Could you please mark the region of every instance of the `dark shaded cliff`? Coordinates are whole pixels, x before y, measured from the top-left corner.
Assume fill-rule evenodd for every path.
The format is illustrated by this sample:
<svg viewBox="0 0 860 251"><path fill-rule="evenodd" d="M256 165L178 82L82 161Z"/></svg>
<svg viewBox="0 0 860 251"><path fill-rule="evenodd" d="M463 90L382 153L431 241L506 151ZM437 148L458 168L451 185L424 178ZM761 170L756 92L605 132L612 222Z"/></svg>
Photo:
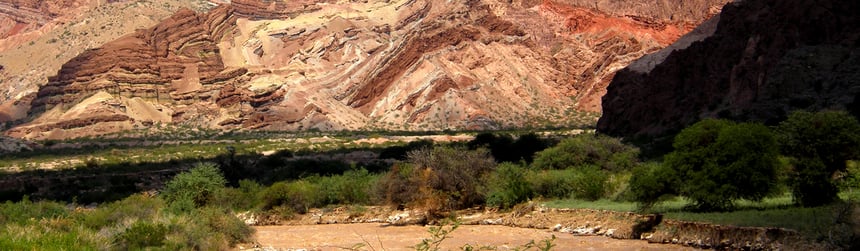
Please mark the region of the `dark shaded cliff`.
<svg viewBox="0 0 860 251"><path fill-rule="evenodd" d="M603 114L596 127L599 132L636 140L655 140L664 144L681 129L704 118L724 118L743 121L755 121L773 124L783 120L791 110L810 110L844 109L860 116L860 21L860 2L839 0L747 0L725 6L719 16L700 27L695 37L679 40L678 44L692 42L687 48L683 45L670 47L665 50L678 49L674 52L662 51L642 58L617 73L603 98Z"/></svg>

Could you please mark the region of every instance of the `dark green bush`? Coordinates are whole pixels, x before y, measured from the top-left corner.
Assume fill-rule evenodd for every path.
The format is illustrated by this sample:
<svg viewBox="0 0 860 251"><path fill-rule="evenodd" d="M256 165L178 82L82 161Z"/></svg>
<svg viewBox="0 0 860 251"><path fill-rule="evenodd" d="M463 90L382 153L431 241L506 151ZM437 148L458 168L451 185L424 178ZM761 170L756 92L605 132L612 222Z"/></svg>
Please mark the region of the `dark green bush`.
<svg viewBox="0 0 860 251"><path fill-rule="evenodd" d="M680 194L693 200L697 209L706 211L731 209L734 199L759 200L772 193L776 187L778 163L778 151L776 141L770 129L760 124L743 123L739 124L725 120L706 119L687 128L677 135L673 145L676 150L665 157L665 163L677 176L675 186Z"/></svg>
<svg viewBox="0 0 860 251"><path fill-rule="evenodd" d="M532 189L526 177L528 172L526 168L516 164L506 162L499 165L494 173L490 176L487 199L487 205L496 206L504 208L510 208L517 204L526 201L532 197Z"/></svg>
<svg viewBox="0 0 860 251"><path fill-rule="evenodd" d="M474 139L467 143L469 149L474 150L481 148L488 148L495 160L500 163L505 162L517 162L524 161L527 163L531 163L536 152L546 149L550 145L546 140L542 139L537 135L533 133L519 135L516 140L507 134L482 133L477 135Z"/></svg>
<svg viewBox="0 0 860 251"><path fill-rule="evenodd" d="M618 171L629 170L638 163L639 149L622 143L619 139L601 135L587 134L581 134L561 141L558 145L546 149L537 153L534 162L532 166L538 169L564 169L588 166L596 166L604 170L615 172Z"/></svg>
<svg viewBox="0 0 860 251"><path fill-rule="evenodd" d="M674 170L659 163L648 163L635 167L633 170L628 189L632 200L639 202L641 210L647 210L667 196L679 194L678 193L674 184L680 184L677 180L678 176Z"/></svg>
<svg viewBox="0 0 860 251"><path fill-rule="evenodd" d="M793 158L792 189L796 201L800 204L806 206L816 206L829 203L838 199L836 186L830 177L837 172L843 172L847 170L846 161L860 157L860 123L852 116L846 112L830 111L813 113L802 111L791 113L787 120L780 123L776 129L782 153Z"/></svg>
<svg viewBox="0 0 860 251"><path fill-rule="evenodd" d="M379 155L378 159L389 159L406 160L408 152L425 148L431 148L433 145L433 141L429 140L420 140L411 142L403 146L394 146L388 147L382 150Z"/></svg>

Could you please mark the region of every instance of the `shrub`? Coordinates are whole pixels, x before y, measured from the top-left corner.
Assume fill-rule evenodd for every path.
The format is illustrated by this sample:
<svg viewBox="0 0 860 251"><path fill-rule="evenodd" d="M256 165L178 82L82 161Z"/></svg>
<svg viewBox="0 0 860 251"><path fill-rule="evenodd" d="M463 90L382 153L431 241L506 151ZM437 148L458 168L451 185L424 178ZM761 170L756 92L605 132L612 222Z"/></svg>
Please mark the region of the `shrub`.
<svg viewBox="0 0 860 251"><path fill-rule="evenodd" d="M570 197L575 189L574 186L574 182L576 174L575 170L571 169L565 170L542 170L534 172L528 178L535 196L539 196L547 198L566 198Z"/></svg>
<svg viewBox="0 0 860 251"><path fill-rule="evenodd" d="M123 200L103 205L96 209L85 214L78 214L79 220L86 227L97 230L103 228L119 224L129 220L134 220L147 219L151 218L164 208L164 203L161 199L149 197L138 194L127 197Z"/></svg>
<svg viewBox="0 0 860 251"><path fill-rule="evenodd" d="M305 180L290 182L279 182L272 185L263 192L262 198L264 211L283 205L291 208L295 213L306 213L310 208L322 206L322 196L319 191L319 186Z"/></svg>
<svg viewBox="0 0 860 251"><path fill-rule="evenodd" d="M238 188L223 188L217 195L214 204L220 206L242 211L246 210L250 210L261 204L260 203L260 194L263 190L262 186L257 182L250 180L240 180Z"/></svg>
<svg viewBox="0 0 860 251"><path fill-rule="evenodd" d="M183 204L193 203L193 207L201 207L210 203L213 199L218 191L223 188L226 183L225 179L215 165L210 163L200 163L187 172L178 174L166 184L161 193L162 198L168 203L172 203L176 202ZM184 210L188 210L184 207L178 207Z"/></svg>
<svg viewBox="0 0 860 251"><path fill-rule="evenodd" d="M813 113L802 111L791 113L776 129L782 153L793 158L792 191L798 203L805 206L816 206L826 204L838 200L836 187L831 178L833 174L847 169L846 161L860 157L860 124L856 119L846 112L829 111Z"/></svg>
<svg viewBox="0 0 860 251"><path fill-rule="evenodd" d="M697 208L701 210L723 210L731 208L734 199L759 200L771 193L776 186L777 176L778 154L776 141L770 129L760 124L743 123L739 124L725 120L705 119L683 130L677 135L673 145L676 150L665 157L665 163L676 175L678 192L694 201Z"/></svg>
<svg viewBox="0 0 860 251"><path fill-rule="evenodd" d="M519 165L507 162L499 165L496 170L491 176L489 182L489 191L487 197L487 205L496 206L504 208L509 208L527 200L532 196L532 191L531 186L526 178L527 169Z"/></svg>
<svg viewBox="0 0 860 251"><path fill-rule="evenodd" d="M166 226L160 224L141 221L136 221L120 235L118 237L118 242L123 248L121 249L141 249L147 247L154 247L163 245L168 229Z"/></svg>
<svg viewBox="0 0 860 251"><path fill-rule="evenodd" d="M373 198L372 194L375 188L378 177L369 173L366 169L346 171L343 175L337 175L325 177L320 177L310 180L319 186L323 204L371 204Z"/></svg>
<svg viewBox="0 0 860 251"><path fill-rule="evenodd" d="M639 152L638 148L627 145L623 143L618 139L602 135L586 134L582 134L563 140L557 145L537 153L534 161L533 166L539 169L563 169L590 166L596 166L608 171L619 171L631 169L638 161L637 157Z"/></svg>
<svg viewBox="0 0 860 251"><path fill-rule="evenodd" d="M573 195L577 198L592 201L600 199L607 195L612 189L609 185L609 177L606 172L595 166L587 166L575 170L575 174L572 182L573 186Z"/></svg>
<svg viewBox="0 0 860 251"><path fill-rule="evenodd" d="M678 176L675 170L659 163L647 163L634 168L631 177L628 190L632 200L640 203L640 210L645 210L650 208L668 195L674 195L678 193L674 184L679 184L680 182L676 180Z"/></svg>
<svg viewBox="0 0 860 251"><path fill-rule="evenodd" d="M248 226L242 221L236 217L228 210L212 207L207 207L199 210L196 215L200 219L214 232L221 234L231 246L236 244L250 241L254 230Z"/></svg>
<svg viewBox="0 0 860 251"><path fill-rule="evenodd" d="M481 188L483 178L495 168L495 162L489 155L488 151L484 149L470 151L460 148L440 148L418 150L409 153L408 165L398 165L380 181L384 196L389 202L399 204L410 203L416 206L424 207L430 211L439 210L459 209L484 203L484 197ZM413 193L410 195L403 195L399 193Z"/></svg>

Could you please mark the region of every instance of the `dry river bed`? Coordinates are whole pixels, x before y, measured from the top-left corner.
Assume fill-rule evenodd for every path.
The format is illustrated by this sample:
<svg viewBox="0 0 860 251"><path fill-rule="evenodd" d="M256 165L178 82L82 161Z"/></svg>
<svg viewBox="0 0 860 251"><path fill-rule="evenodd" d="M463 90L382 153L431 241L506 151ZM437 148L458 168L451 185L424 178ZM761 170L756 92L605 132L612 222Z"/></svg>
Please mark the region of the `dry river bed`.
<svg viewBox="0 0 860 251"><path fill-rule="evenodd" d="M430 238L429 227L412 225L408 226L390 226L384 223L361 223L357 224L284 225L280 226L256 226L257 250L347 250L362 245L359 250L416 250L411 247L419 243L425 238ZM556 236L553 250L693 250L693 248L669 244L656 244L641 240L622 240L599 236L580 236L556 232L544 229L519 228L495 225L461 225L444 240L440 246L441 250L458 250L466 244L476 247L491 246L501 250L511 250L524 245L533 240L537 242ZM244 244L240 249L251 248Z"/></svg>

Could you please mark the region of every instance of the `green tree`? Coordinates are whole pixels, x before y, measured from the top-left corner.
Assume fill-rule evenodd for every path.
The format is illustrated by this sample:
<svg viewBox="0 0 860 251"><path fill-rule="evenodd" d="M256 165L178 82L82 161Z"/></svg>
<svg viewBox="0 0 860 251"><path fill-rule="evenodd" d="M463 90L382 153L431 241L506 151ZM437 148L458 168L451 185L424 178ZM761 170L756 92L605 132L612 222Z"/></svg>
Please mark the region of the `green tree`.
<svg viewBox="0 0 860 251"><path fill-rule="evenodd" d="M163 199L174 207L182 211L186 211L209 204L212 201L219 190L224 188L226 181L224 177L216 166L211 163L200 163L188 171L177 175L167 183L161 193Z"/></svg>
<svg viewBox="0 0 860 251"><path fill-rule="evenodd" d="M840 111L827 111L814 113L803 111L798 111L790 114L776 129L782 153L793 158L791 162L793 167L792 180L792 190L796 201L800 204L806 206L817 206L836 201L838 189L831 178L836 171L846 171L846 161L860 157L860 124L856 119L846 112Z"/></svg>
<svg viewBox="0 0 860 251"><path fill-rule="evenodd" d="M596 166L603 170L612 171L630 170L638 161L638 148L622 143L619 139L602 135L588 134L581 134L562 141L557 145L537 153L532 166L539 169L564 169L591 166Z"/></svg>
<svg viewBox="0 0 860 251"><path fill-rule="evenodd" d="M730 209L734 199L759 200L772 192L777 182L778 150L777 142L770 129L760 124L744 123L739 124L725 120L706 119L686 128L677 135L673 145L676 150L666 156L665 163L677 176L677 186L679 194L694 200L697 208L705 211Z"/></svg>

